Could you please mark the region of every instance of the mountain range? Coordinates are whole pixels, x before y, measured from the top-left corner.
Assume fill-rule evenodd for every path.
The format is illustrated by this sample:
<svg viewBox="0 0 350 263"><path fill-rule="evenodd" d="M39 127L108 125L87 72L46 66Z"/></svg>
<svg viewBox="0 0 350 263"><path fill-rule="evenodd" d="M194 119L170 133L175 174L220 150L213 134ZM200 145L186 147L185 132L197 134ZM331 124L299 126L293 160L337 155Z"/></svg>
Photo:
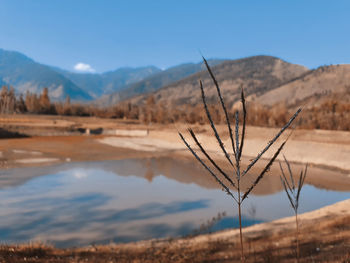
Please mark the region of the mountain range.
<svg viewBox="0 0 350 263"><path fill-rule="evenodd" d="M58 68L41 64L18 52L0 49L0 85L10 85L14 87L17 94L29 92L40 93L45 86L49 89L50 98L54 100L63 100L68 96L74 101L90 101L102 106L111 105L123 101L139 104L143 104L149 96L153 96L155 100L169 107L187 104L194 105L200 103L201 99L199 88L199 80L202 80L209 101L215 103L215 89L214 84L203 63L188 63L179 65L163 70L153 66L134 68L121 68L100 74L72 72ZM254 56L235 60L221 59L212 59L208 61L219 83L228 106L233 108L239 97L240 85L244 87L248 101L255 101L268 106L281 102L290 107L303 103L313 103L332 96L342 100L350 97L350 65L323 66L316 69L309 69L301 65L293 64L276 57L268 56Z"/></svg>
<svg viewBox="0 0 350 263"><path fill-rule="evenodd" d="M252 102L269 107L279 104L283 104L286 108L295 110L298 107L302 107L311 108L320 106L324 103L328 103L332 100L338 103L343 103L348 104L350 100L350 65L346 64L336 65L321 66L315 69L309 69L303 66L289 63L278 58L269 56L255 56L236 60L227 60L211 68L221 89L226 105L230 108L234 109L238 103L239 105L241 85L245 92L247 101ZM168 108L173 108L184 105L194 105L201 104L201 96L199 80L202 81L208 103L218 103L218 100L214 84L207 70L204 70L191 75L178 81L165 86L153 92L141 94L132 97L124 102L140 105L144 104L151 95L156 102L164 105ZM116 92L110 99L114 96L119 96Z"/></svg>
<svg viewBox="0 0 350 263"><path fill-rule="evenodd" d="M305 74L310 71L306 67L289 63L275 57L267 56L255 56L236 60L228 60L213 67L212 70L218 82L225 97L227 104L231 107L239 98L241 85L244 87L246 95L253 95L258 96L276 88ZM183 105L195 105L201 102L201 93L199 89L199 80L201 80L205 89L206 95L209 102L215 103L216 95L216 90L213 82L208 72L204 70L166 86L152 93L157 102L162 103L168 107ZM130 102L137 104L142 104L150 94L141 94L130 99Z"/></svg>
<svg viewBox="0 0 350 263"><path fill-rule="evenodd" d="M306 74L294 80L284 84L261 95L254 98L253 99L264 105L271 106L278 103L282 103L290 108L294 106L308 105L309 106L318 106L327 99L335 99L339 102L344 102L348 103L350 100L350 65L344 64L342 65L337 65L323 66L313 70L308 71Z"/></svg>
<svg viewBox="0 0 350 263"><path fill-rule="evenodd" d="M205 70L203 62L199 63L189 63L178 65L152 75L138 82L128 84L120 90L111 94L103 96L98 100L98 104L105 105L110 105L115 104L119 102L140 94L148 94L151 92L157 91L163 87L187 77L196 73ZM212 59L207 62L212 66L218 65L226 60L216 59Z"/></svg>
<svg viewBox="0 0 350 263"><path fill-rule="evenodd" d="M40 93L43 88L47 87L49 90L50 97L57 99L63 99L68 95L75 100L90 100L92 99L90 95L67 78L52 69L48 66L38 63L24 55L18 52L12 51L6 51L0 48L0 77L2 80L3 84L9 85L14 87L17 93L26 93L27 91L35 93Z"/></svg>
<svg viewBox="0 0 350 263"><path fill-rule="evenodd" d="M106 72L101 74L83 73L75 73L64 70L57 68L52 68L56 71L61 74L86 91L91 97L96 99L103 95L112 93L118 91L126 86L131 84L135 82L141 81L151 75L152 75L162 71L158 68L153 66L145 66L147 67L131 68L127 67L118 69L113 71Z"/></svg>
<svg viewBox="0 0 350 263"><path fill-rule="evenodd" d="M50 97L54 100L63 100L68 96L75 101L90 101L102 97L98 102L111 104L138 94L156 90L168 84L181 79L204 69L202 63L188 63L162 70L154 66L148 66L136 68L125 67L99 74L95 73L78 73L72 72L56 67L44 65L36 62L32 59L18 52L0 49L0 85L6 85L13 86L18 94L23 94L27 92L40 93L44 87L48 87ZM211 65L215 65L225 60L210 60ZM112 99L109 98L114 94Z"/></svg>

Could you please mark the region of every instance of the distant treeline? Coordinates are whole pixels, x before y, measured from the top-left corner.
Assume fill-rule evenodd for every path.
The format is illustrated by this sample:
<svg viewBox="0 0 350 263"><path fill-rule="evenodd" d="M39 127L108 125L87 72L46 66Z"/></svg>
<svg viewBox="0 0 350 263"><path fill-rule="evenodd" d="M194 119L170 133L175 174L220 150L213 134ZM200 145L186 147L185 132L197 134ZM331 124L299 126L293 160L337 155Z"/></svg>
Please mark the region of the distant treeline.
<svg viewBox="0 0 350 263"><path fill-rule="evenodd" d="M194 124L203 124L207 123L207 117L202 105L188 105L169 108L164 103L157 103L153 96L149 96L146 102L141 106L128 103L122 103L108 107L99 107L91 105L75 103L71 103L70 98L66 98L65 102L51 102L48 93L48 89L45 87L40 95L27 92L25 96L16 97L13 87L2 86L0 97L0 114L28 113L73 116L91 116L105 118L114 118L121 119L138 120L143 123L160 123L165 124L179 122ZM297 123L297 128L314 129L343 130L350 131L350 103L340 101L336 99L329 98L325 100L317 106L305 107ZM247 124L256 126L279 127L283 126L290 117L293 110L288 110L284 104L279 104L269 107L260 105L255 102L248 103L247 111L248 115ZM212 104L208 106L215 124L225 123L224 116L219 105ZM234 110L229 111L232 121L234 118Z"/></svg>

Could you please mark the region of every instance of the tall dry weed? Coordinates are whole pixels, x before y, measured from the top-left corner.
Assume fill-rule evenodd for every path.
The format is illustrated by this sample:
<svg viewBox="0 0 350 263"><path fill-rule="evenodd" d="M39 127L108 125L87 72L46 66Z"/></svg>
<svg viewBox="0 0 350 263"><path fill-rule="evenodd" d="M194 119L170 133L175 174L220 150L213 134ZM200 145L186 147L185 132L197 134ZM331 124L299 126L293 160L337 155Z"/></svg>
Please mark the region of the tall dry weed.
<svg viewBox="0 0 350 263"><path fill-rule="evenodd" d="M231 127L231 122L218 82L215 77L205 58L203 57L204 62L214 84L224 115L232 148L232 153L226 149L214 123L212 116L208 108L206 97L202 82L200 81L200 87L203 106L219 148L223 153L231 169L231 173L226 173L212 158L199 141L192 129L188 129L190 135L198 148L205 158L200 158L196 151L188 142L180 132L179 135L186 146L193 155L231 198L237 205L239 220L241 258L241 262L245 262L244 254L242 228L242 205L251 192L265 175L285 145L287 140L281 144L251 185L246 189L242 189L240 180L244 180L245 176L250 170L270 148L292 123L302 109L298 109L295 113L277 134L268 142L266 147L251 161L244 170L241 166L241 161L245 140L247 115L246 104L243 87L241 91L241 100L243 116L241 132L239 125L239 111L235 112L235 121L234 133Z"/></svg>
<svg viewBox="0 0 350 263"><path fill-rule="evenodd" d="M299 262L300 253L299 242L299 233L298 212L299 202L301 190L304 184L307 172L307 164L305 168L305 169L301 171L299 176L298 183L294 181L294 179L292 171L290 164L286 158L284 155L284 159L289 175L289 180L288 180L281 163L280 161L279 163L282 175L280 176L281 180L283 186L289 201L293 209L295 214L296 232L296 261Z"/></svg>

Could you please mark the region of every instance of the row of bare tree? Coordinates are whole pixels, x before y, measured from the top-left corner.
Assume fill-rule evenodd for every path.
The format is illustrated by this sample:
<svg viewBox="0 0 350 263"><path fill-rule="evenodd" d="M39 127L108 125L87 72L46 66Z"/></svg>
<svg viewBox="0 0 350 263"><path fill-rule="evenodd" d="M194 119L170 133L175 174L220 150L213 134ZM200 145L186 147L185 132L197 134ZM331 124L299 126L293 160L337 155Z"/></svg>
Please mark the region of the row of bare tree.
<svg viewBox="0 0 350 263"><path fill-rule="evenodd" d="M27 112L32 113L39 113L48 114L52 113L53 109L52 108L53 106L50 101L48 94L48 89L44 88L41 94L38 96L35 94L28 92L26 94L25 99L23 99L23 96L16 97L13 87L8 88L7 86L3 86L0 93L0 113L2 114L23 113Z"/></svg>
<svg viewBox="0 0 350 263"><path fill-rule="evenodd" d="M68 96L64 102L56 102L52 103L49 98L48 89L45 87L40 95L27 92L25 96L15 96L14 88L3 86L0 93L0 114L25 113L76 116L93 116L105 118L111 118L137 120L143 123L160 123L165 124L179 122L204 124L208 122L202 105L185 105L169 108L164 103L157 103L153 96L150 96L143 105L134 105L130 103L121 103L117 105L103 108L85 104L71 103ZM350 103L342 102L336 99L328 99L319 105L304 109L298 121L298 128L315 129L342 130L350 130ZM247 104L247 124L251 125L260 126L279 127L287 121L291 113L283 104L277 104L272 107L262 106L255 102L251 105ZM208 105L214 124L221 124L225 122L224 116L219 105ZM229 111L230 118L234 119L234 112Z"/></svg>

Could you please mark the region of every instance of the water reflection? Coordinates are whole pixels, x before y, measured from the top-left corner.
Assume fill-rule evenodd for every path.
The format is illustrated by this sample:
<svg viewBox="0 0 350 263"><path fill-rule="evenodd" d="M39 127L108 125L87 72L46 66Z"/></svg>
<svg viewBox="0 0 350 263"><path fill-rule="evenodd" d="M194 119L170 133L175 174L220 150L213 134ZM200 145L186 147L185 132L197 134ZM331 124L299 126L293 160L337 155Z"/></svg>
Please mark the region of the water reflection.
<svg viewBox="0 0 350 263"><path fill-rule="evenodd" d="M43 168L12 169L1 173L0 183L3 188L0 191L0 242L24 242L32 240L48 241L60 246L76 246L94 243L123 242L144 239L184 235L192 233L196 229L219 212L226 211L228 215L212 227L211 231L237 226L232 201L222 193L201 168L186 162L176 161L166 158L157 159L111 161L107 162L65 164ZM244 222L247 224L275 219L293 214L288 201L276 182L276 177L270 176L263 182L265 186L247 200ZM310 185L306 185L301 196L301 212L315 209L350 197L350 193L343 190L350 185L343 181L342 192L322 190ZM248 209L253 206L257 208L252 216Z"/></svg>
<svg viewBox="0 0 350 263"><path fill-rule="evenodd" d="M187 184L194 183L202 187L211 189L220 187L212 179L202 167L191 159L176 160L166 157L142 159L131 159L116 161L93 162L85 163L68 163L48 167L30 168L18 168L0 171L0 189L14 186L22 184L26 181L39 176L43 176L49 174L55 174L67 170L71 170L77 179L83 178L87 176L86 171L90 169L98 169L114 173L120 176L129 176L131 175L146 178L150 183L156 177L161 175L179 182ZM348 173L335 170L309 166L306 182L317 187L330 190L343 191L350 192L350 177ZM254 190L255 195L264 195L278 192L282 190L282 186L280 182L279 176L271 176L267 175ZM243 184L243 188L247 188L259 172L264 164L263 160L246 175ZM278 165L273 165L269 175L279 175L280 171ZM293 169L296 169L295 175L298 175L303 166L298 164L293 164ZM57 182L52 182L55 186Z"/></svg>

